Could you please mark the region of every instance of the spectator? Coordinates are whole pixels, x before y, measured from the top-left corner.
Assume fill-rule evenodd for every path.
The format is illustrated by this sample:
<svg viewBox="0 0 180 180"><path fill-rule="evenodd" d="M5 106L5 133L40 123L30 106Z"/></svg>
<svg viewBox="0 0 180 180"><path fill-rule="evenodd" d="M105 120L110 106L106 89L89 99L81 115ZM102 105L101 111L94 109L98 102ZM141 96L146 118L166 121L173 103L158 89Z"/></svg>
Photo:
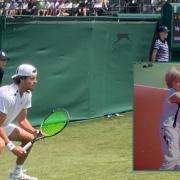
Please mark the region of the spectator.
<svg viewBox="0 0 180 180"><path fill-rule="evenodd" d="M0 51L0 85L1 87L2 79L4 74L4 70L6 63L7 58L6 54L2 51Z"/></svg>
<svg viewBox="0 0 180 180"><path fill-rule="evenodd" d="M26 14L29 15L37 15L37 11L38 11L36 6L37 4L36 0L29 0L28 5L26 10Z"/></svg>
<svg viewBox="0 0 180 180"><path fill-rule="evenodd" d="M18 7L18 3L14 0L11 0L9 6L9 8L7 12L7 15L11 16L15 16L17 12Z"/></svg>
<svg viewBox="0 0 180 180"><path fill-rule="evenodd" d="M21 11L20 13L23 15L24 15L28 14L26 13L26 9L28 8L28 0L22 0Z"/></svg>
<svg viewBox="0 0 180 180"><path fill-rule="evenodd" d="M37 7L36 5L38 12L38 16L43 16L44 15L45 3L44 1L38 1L37 3Z"/></svg>
<svg viewBox="0 0 180 180"><path fill-rule="evenodd" d="M158 37L156 41L155 42L155 43L152 54L151 58L154 63L156 61L161 62L168 62L169 60L169 49L168 44L166 38L167 40L169 30L168 29L166 26L160 26L158 30Z"/></svg>
<svg viewBox="0 0 180 180"><path fill-rule="evenodd" d="M102 14L104 10L104 1L102 0L95 0L94 3L94 11L96 12L94 12L96 16L98 16Z"/></svg>
<svg viewBox="0 0 180 180"><path fill-rule="evenodd" d="M58 6L57 13L56 11L57 16L63 16L65 5L63 0L59 0L59 4Z"/></svg>
<svg viewBox="0 0 180 180"><path fill-rule="evenodd" d="M139 9L139 7L136 1L132 0L130 0L128 5L129 7L129 13L138 13Z"/></svg>
<svg viewBox="0 0 180 180"><path fill-rule="evenodd" d="M86 0L82 0L84 1L80 1L80 3L78 7L78 16L87 16L89 12L88 3L88 1Z"/></svg>

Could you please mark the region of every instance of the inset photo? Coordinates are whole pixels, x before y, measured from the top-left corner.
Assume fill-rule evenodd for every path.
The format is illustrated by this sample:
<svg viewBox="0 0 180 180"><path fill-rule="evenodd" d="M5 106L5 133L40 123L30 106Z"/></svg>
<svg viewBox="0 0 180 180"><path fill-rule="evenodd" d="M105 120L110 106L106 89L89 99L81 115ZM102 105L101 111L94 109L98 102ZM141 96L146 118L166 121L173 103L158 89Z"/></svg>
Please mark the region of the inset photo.
<svg viewBox="0 0 180 180"><path fill-rule="evenodd" d="M180 64L176 63L154 63L150 65L147 63L139 63L134 65L134 129L134 133L133 156L134 154L133 163L133 170L147 170L170 171L176 171L180 170Z"/></svg>

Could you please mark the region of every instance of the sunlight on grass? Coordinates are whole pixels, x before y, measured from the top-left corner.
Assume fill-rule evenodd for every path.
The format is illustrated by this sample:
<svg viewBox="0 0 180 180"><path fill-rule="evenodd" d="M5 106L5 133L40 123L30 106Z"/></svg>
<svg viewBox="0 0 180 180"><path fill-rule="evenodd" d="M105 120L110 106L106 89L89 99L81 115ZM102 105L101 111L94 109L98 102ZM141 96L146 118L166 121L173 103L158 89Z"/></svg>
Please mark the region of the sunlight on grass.
<svg viewBox="0 0 180 180"><path fill-rule="evenodd" d="M76 122L70 123L62 133L54 137L36 143L25 165L25 169L28 168L28 173L39 178L39 180L142 180L154 180L155 178L162 180L171 178L177 179L180 175L180 174L176 173L154 172L132 172L132 113L125 113L123 117L114 117L109 119L105 118L100 118L92 120ZM6 150L2 155L1 153L0 174L0 180L6 180L10 170L14 167L16 157Z"/></svg>

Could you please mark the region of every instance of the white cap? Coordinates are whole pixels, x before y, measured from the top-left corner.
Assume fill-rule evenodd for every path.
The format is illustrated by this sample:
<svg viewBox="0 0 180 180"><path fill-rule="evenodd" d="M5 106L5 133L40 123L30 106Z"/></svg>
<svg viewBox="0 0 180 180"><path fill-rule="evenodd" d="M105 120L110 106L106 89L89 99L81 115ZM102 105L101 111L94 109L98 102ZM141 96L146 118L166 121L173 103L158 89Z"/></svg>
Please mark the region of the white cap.
<svg viewBox="0 0 180 180"><path fill-rule="evenodd" d="M23 64L19 66L16 71L16 75L15 73L12 77L12 79L17 77L20 76L28 76L37 75L37 71L35 67L29 64Z"/></svg>

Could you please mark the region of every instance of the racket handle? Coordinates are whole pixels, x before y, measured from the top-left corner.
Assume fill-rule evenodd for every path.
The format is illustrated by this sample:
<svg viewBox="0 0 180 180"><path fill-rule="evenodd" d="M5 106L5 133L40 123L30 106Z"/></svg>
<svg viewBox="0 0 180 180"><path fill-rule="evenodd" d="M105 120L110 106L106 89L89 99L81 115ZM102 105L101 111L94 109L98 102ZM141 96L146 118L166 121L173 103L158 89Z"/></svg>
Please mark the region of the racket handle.
<svg viewBox="0 0 180 180"><path fill-rule="evenodd" d="M23 148L24 151L25 149L25 151L31 147L32 146L32 142L30 142L26 144Z"/></svg>

